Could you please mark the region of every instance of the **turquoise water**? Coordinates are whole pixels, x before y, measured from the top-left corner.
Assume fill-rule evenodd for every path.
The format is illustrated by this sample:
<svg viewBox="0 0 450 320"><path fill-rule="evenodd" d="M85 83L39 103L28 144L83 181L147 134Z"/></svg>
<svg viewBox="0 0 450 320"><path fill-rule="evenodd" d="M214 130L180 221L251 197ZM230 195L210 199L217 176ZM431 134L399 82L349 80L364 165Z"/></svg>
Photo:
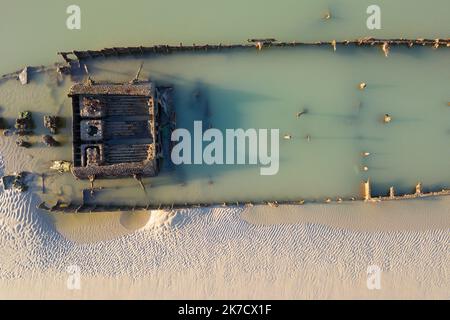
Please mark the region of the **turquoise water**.
<svg viewBox="0 0 450 320"><path fill-rule="evenodd" d="M370 177L376 194L385 194L392 184L400 192L410 192L418 181L423 182L426 188L439 189L450 185L449 160L450 118L448 85L450 81L449 64L450 60L449 49L413 48L393 48L387 59L378 48L340 48L334 53L331 47L317 48L279 49L236 51L230 53L184 54L134 59L112 59L89 61L88 66L94 80L128 81L133 77L140 63L144 61L142 76L163 85L170 84L175 88L175 103L178 127L192 129L194 120L202 120L206 125L223 130L227 128L275 128L280 130L280 135L291 134L292 140L280 139L280 169L276 176L260 176L259 166L239 165L188 165L165 167L158 177L144 180L147 186L146 194L133 179L98 181L95 186L106 188L96 194L96 202L118 204L179 203L317 199L359 196L360 182ZM189 42L206 43L242 42L251 37L274 37L281 40L309 40L348 39L369 35L379 37L446 37L450 25L444 17L450 6L447 1L435 1L432 6L421 1L381 1L383 30L369 32L365 26L367 1L308 1L259 3L251 2L244 4L203 2L201 8L193 2L178 2L175 12L173 3L155 1L144 3L139 1L125 8L117 2L108 2L109 10L102 11L107 4L79 1L84 19L81 32L64 30L65 2L35 9L48 17L41 26L31 32L30 28L18 27L14 36L2 29L2 55L9 58L0 62L0 70L13 71L26 64L48 64L55 60L55 52L59 50L108 47L122 45ZM0 85L0 104L3 116L12 120L18 110L29 109L39 115L54 112L66 118L70 117L70 102L66 95L71 83L67 78L58 88L53 74L37 75L28 87L10 81ZM27 170L47 173L50 159L71 159L70 142L70 128L65 128L57 138L66 144L50 153L40 145L20 152L31 157ZM81 189L90 187L88 182L75 181L70 174L61 176L48 174L44 199L80 200ZM30 26L37 12L24 12L20 3L7 5L9 13L0 20L3 26L15 23L12 19L21 9ZM2 152L16 150L8 144L12 138L3 138ZM329 9L334 17L329 21L323 21L320 16ZM384 113L389 113L393 120L388 125L382 122ZM361 81L369 86L363 91L356 88ZM305 109L309 112L298 119L295 114ZM371 152L368 158L361 157L361 152ZM23 50L28 47L35 48L29 52ZM55 15L62 10L62 17Z"/></svg>

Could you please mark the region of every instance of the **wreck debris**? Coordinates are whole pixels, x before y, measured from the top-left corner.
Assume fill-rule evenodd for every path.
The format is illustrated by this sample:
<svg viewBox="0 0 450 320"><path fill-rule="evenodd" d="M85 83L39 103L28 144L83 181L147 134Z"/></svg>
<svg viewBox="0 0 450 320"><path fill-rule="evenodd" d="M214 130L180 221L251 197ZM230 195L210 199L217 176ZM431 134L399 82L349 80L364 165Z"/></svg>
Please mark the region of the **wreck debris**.
<svg viewBox="0 0 450 320"><path fill-rule="evenodd" d="M99 50L73 51L69 52L59 52L58 54L65 60L67 64L71 65L80 61L97 58L102 58L110 56L144 55L153 54L169 54L177 52L193 52L216 51L238 49L254 48L256 42L260 42L262 46L281 47L313 46L332 45L332 41L310 42L299 42L295 41L289 42L277 42L276 39L248 39L249 44L234 44L226 45L220 44L214 45L210 44L200 45L157 45L149 47L122 47L106 48ZM382 46L385 42L390 46L404 46L411 47L415 45L434 47L450 47L450 39L382 39L378 39L370 37L360 39L336 41L336 45L351 46L349 45L374 47L375 46ZM329 17L332 17L331 12Z"/></svg>
<svg viewBox="0 0 450 320"><path fill-rule="evenodd" d="M94 194L94 187L95 175L89 175L88 177L90 184L90 193L92 197Z"/></svg>
<svg viewBox="0 0 450 320"><path fill-rule="evenodd" d="M388 42L384 42L382 46L382 50L384 53L385 57L388 57L390 51L390 47Z"/></svg>
<svg viewBox="0 0 450 320"><path fill-rule="evenodd" d="M265 38L263 39L249 39L247 40L249 43L258 44L262 47L263 45L267 45L269 46L274 43L278 41L277 40L273 38ZM206 45L206 47L209 47L214 48L214 46ZM224 46L220 45L218 46L221 48Z"/></svg>
<svg viewBox="0 0 450 320"><path fill-rule="evenodd" d="M24 85L28 84L28 76L29 68L27 67L25 67L20 73L18 77L19 77L19 80L22 85Z"/></svg>
<svg viewBox="0 0 450 320"><path fill-rule="evenodd" d="M11 175L7 175L2 177L2 181L3 187L6 190L12 189L17 191L24 192L28 189L28 187L25 182L25 178L26 174L25 172L21 172L19 173L15 173Z"/></svg>
<svg viewBox="0 0 450 320"><path fill-rule="evenodd" d="M392 120L391 116L389 114L385 114L383 120L384 123L390 123Z"/></svg>
<svg viewBox="0 0 450 320"><path fill-rule="evenodd" d="M272 201L274 202L267 202L267 206L268 205L273 208L275 208L279 206L277 201Z"/></svg>
<svg viewBox="0 0 450 320"><path fill-rule="evenodd" d="M422 185L420 182L416 184L415 189L415 194L417 195L421 195L422 193Z"/></svg>
<svg viewBox="0 0 450 320"><path fill-rule="evenodd" d="M88 67L85 63L83 66L84 68L85 74L86 72L87 77L86 81L87 85L94 85L95 83L95 82L91 77L89 72Z"/></svg>
<svg viewBox="0 0 450 320"><path fill-rule="evenodd" d="M143 183L142 178L141 176L137 174L133 174L133 178L138 181L140 185L144 192L146 192L146 189L144 184Z"/></svg>
<svg viewBox="0 0 450 320"><path fill-rule="evenodd" d="M70 75L71 71L71 70L70 66L57 65L56 70L57 73L62 76L63 75Z"/></svg>
<svg viewBox="0 0 450 320"><path fill-rule="evenodd" d="M15 123L16 133L21 136L26 135L32 134L33 127L34 127L32 119L32 113L28 111L23 111L25 112L20 112L17 119Z"/></svg>
<svg viewBox="0 0 450 320"><path fill-rule="evenodd" d="M334 51L335 52L337 48L336 40L332 40L331 43L332 46Z"/></svg>
<svg viewBox="0 0 450 320"><path fill-rule="evenodd" d="M296 113L296 118L300 118L301 116L306 114L307 112L307 111L305 108L303 111L299 112Z"/></svg>
<svg viewBox="0 0 450 320"><path fill-rule="evenodd" d="M60 173L70 172L71 170L72 164L70 161L60 160L55 160L50 167L50 169L55 170Z"/></svg>
<svg viewBox="0 0 450 320"><path fill-rule="evenodd" d="M29 148L31 147L31 143L21 138L18 138L16 141L16 145L20 147Z"/></svg>
<svg viewBox="0 0 450 320"><path fill-rule="evenodd" d="M143 68L143 64L145 63L141 62L140 66L138 70L138 71L135 76L130 82L130 84L137 84L139 81L139 77L141 72Z"/></svg>
<svg viewBox="0 0 450 320"><path fill-rule="evenodd" d="M438 38L439 39L435 39L435 44L433 46L434 49L438 49L440 44L440 39Z"/></svg>
<svg viewBox="0 0 450 320"><path fill-rule="evenodd" d="M370 178L366 180L368 181L363 181L362 189L363 197L364 201L368 201L372 199L371 195Z"/></svg>
<svg viewBox="0 0 450 320"><path fill-rule="evenodd" d="M104 116L105 110L105 103L101 101L98 99L90 97L83 97L82 100L82 106L80 109L80 115L83 117L100 117Z"/></svg>
<svg viewBox="0 0 450 320"><path fill-rule="evenodd" d="M56 134L57 132L58 127L59 119L57 116L45 115L43 119L44 125L44 127L49 129L52 134Z"/></svg>
<svg viewBox="0 0 450 320"><path fill-rule="evenodd" d="M60 75L65 74L71 74L71 65L63 65L59 63L56 63L52 66L30 66L26 68L22 69L6 74L0 75L0 82L10 80L15 80L20 81L23 85L30 82L30 75L37 73L52 72L56 72ZM23 83L22 82L23 79Z"/></svg>
<svg viewBox="0 0 450 320"><path fill-rule="evenodd" d="M43 135L42 138L42 142L48 147L55 147L59 145L59 141L58 143L51 135Z"/></svg>
<svg viewBox="0 0 450 320"><path fill-rule="evenodd" d="M391 186L389 190L389 198L393 199L394 197L395 199L395 191L393 186Z"/></svg>
<svg viewBox="0 0 450 320"><path fill-rule="evenodd" d="M44 194L46 193L45 182L45 175L43 172L41 175L41 183L42 193Z"/></svg>
<svg viewBox="0 0 450 320"><path fill-rule="evenodd" d="M217 206L224 206L224 207L232 205L231 203L207 203L195 204L191 203L167 204L156 203L145 205L136 206L134 205L128 206L118 205L120 206L110 205L90 205L84 200L82 204L72 203L65 203L59 202L56 204L48 207L45 203L41 203L38 208L49 212L72 213L88 213L110 211L122 211L127 210L131 211L140 210L152 210L150 209L161 210L186 209L193 208ZM424 193L417 194L415 193L396 196L393 193L387 196L379 196L373 197L371 194L370 180L361 182L361 192L363 200L374 202L393 200L414 199L427 197L450 196L450 190L445 189ZM297 201L261 201L248 204L248 206L259 205L270 205L274 206L287 205L302 205L306 203L304 199ZM353 202L358 200L352 196L347 199L337 198L336 201L338 203ZM325 198L325 202L332 202L332 198ZM316 203L319 201L311 200L310 203ZM85 190L83 190L83 198L85 195Z"/></svg>

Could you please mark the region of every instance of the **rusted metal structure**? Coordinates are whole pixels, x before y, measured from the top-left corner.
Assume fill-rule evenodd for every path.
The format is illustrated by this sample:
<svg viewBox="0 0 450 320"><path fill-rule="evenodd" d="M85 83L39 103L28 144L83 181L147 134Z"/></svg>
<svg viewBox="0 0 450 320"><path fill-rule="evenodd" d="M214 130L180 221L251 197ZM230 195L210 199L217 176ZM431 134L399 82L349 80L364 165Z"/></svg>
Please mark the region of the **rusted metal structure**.
<svg viewBox="0 0 450 320"><path fill-rule="evenodd" d="M92 82L86 84L82 83L75 84L70 90L69 95L72 99L73 115L73 163L72 172L78 179L88 179L156 176L160 167L158 161L161 150L161 141L158 127L162 106L158 96L159 92L153 83L136 81L132 83L118 84L99 84Z"/></svg>

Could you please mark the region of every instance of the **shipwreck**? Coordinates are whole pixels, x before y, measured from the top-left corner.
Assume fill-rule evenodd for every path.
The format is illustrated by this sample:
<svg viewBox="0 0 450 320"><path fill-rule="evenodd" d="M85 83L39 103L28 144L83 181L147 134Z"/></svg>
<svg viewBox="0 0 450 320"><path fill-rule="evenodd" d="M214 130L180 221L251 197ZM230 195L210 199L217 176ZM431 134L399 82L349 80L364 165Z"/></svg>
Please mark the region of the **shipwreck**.
<svg viewBox="0 0 450 320"><path fill-rule="evenodd" d="M50 212L83 213L109 211L127 211L155 209L166 209L215 206L268 205L274 207L283 204L301 205L305 203L323 203L323 199L306 199L289 200L269 199L253 202L211 203L168 203L158 199L147 203L115 205L95 200L93 182L97 179L133 178L139 180L141 187L146 190L141 178L157 176L161 170L164 156L172 147L170 139L171 132L176 128L175 113L172 104L172 87L157 86L153 81L139 81L140 69L134 80L124 83L100 83L90 79L86 64L89 60L96 59L132 56L136 57L168 55L176 53L226 52L234 50L268 50L280 48L309 47L328 47L334 51L343 47L367 47L378 48L387 58L391 49L400 48L428 47L433 50L450 48L450 39L376 39L368 37L353 40L306 42L281 42L274 39L250 39L244 44L164 45L108 48L97 50L58 52L66 63L56 65L55 72L61 76L68 75L73 81L77 81L84 68L88 76L87 82L74 83L68 94L72 101L72 162L62 160L53 162L51 169L63 173L71 172L77 179L91 181L91 190L83 188L81 201L74 202L58 200L55 204L40 203L39 208ZM359 197L343 198L326 198L325 203L339 203L360 200L371 202L441 196L450 194L450 190L444 189L423 191L421 182L417 184L414 191L398 194L392 185L387 194L373 194L370 179L361 182L361 191ZM21 70L0 77L0 81L11 79L18 79L25 85L28 81L28 72L48 72L49 68L38 68ZM21 113L17 122L17 134L27 135L32 133L31 114ZM7 176L2 183L9 188L15 186L21 190L21 175ZM57 116L47 116L44 120L44 125L53 134L57 132ZM386 124L392 121L391 114L385 114L381 121ZM357 86L361 90L365 90L367 84L362 82ZM296 114L297 119L308 111L304 110ZM284 139L289 140L294 136L285 133ZM371 153L366 151L360 155L366 158ZM369 167L363 165L363 171L367 171ZM309 142L312 137L308 134L306 138Z"/></svg>
<svg viewBox="0 0 450 320"><path fill-rule="evenodd" d="M152 82L136 82L138 83L115 84L110 83L102 84L91 83L85 84L81 83L73 85L68 96L72 98L73 118L73 166L72 171L75 177L82 179L128 177L139 176L155 176L158 172L158 160L161 149L161 140L158 128L162 106L161 101L158 97L159 92Z"/></svg>

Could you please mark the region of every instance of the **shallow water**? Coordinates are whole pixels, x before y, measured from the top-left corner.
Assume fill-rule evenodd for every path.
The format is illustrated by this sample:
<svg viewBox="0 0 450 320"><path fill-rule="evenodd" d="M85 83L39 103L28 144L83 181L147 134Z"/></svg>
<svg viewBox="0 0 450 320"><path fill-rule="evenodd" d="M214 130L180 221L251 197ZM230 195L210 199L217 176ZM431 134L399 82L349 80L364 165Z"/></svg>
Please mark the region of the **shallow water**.
<svg viewBox="0 0 450 320"><path fill-rule="evenodd" d="M276 176L260 176L259 166L239 165L196 165L166 166L158 177L144 180L148 192L140 189L138 183L131 179L97 181L95 186L108 188L96 193L96 202L115 204L155 204L317 199L359 196L360 182L370 177L376 194L385 194L391 184L400 192L410 192L418 181L423 182L426 189L439 189L450 185L448 141L450 137L448 95L450 49L412 48L393 48L388 59L376 48L338 48L336 53L329 47L237 51L226 53L190 54L117 60L113 59L89 61L88 66L94 80L129 81L135 74L140 62L144 61L143 79L149 78L159 84L174 86L178 127L192 129L194 120L202 120L207 128L277 128L282 134L292 134L293 140L280 140L280 169ZM375 32L367 30L365 25L367 1L342 1L338 4L328 1L271 3L263 6L250 2L242 10L236 11L236 3L230 2L218 4L204 3L200 13L184 2L178 4L185 10L169 10L174 6L159 1L139 2L125 10L118 2L110 1L111 10L100 14L102 5L81 1L83 25L81 31L68 31L64 26L66 2L46 7L44 1L24 12L29 27L41 13L47 17L35 31L19 26L13 36L1 27L2 55L9 58L0 61L0 70L8 72L27 64L48 64L54 60L54 52L58 50L108 47L122 45L189 42L241 42L250 37L275 37L281 40L305 40L348 39L369 35L379 37L446 37L450 25L444 17L450 6L447 1L435 1L432 6L419 1L382 2L383 29ZM81 201L81 190L90 187L88 182L74 180L70 174L60 175L48 172L50 160L71 159L70 124L56 138L64 146L48 150L38 143L29 150L17 149L12 138L0 138L1 153L5 155L8 171L26 170L46 174L44 200ZM18 111L31 110L38 125L37 134L45 131L41 124L43 114L58 114L70 123L71 105L66 95L71 82L68 78L58 86L54 73L33 76L31 85L22 86L14 80L0 83L0 116L7 118L11 126ZM20 2L6 5L0 24L18 24L11 20L25 5ZM320 16L329 8L334 16L330 21L323 21ZM45 34L50 43L43 45L34 32ZM393 123L385 124L380 121L385 113L392 115ZM41 180L37 175L33 189L41 192ZM363 81L369 85L365 91L358 90L357 85ZM295 114L305 109L309 112L297 120ZM371 152L370 158L362 158L360 152ZM404 15L406 4L415 8ZM366 173L361 170L363 166L370 168ZM40 49L26 51L27 47Z"/></svg>
<svg viewBox="0 0 450 320"><path fill-rule="evenodd" d="M56 52L61 51L101 48L115 46L148 45L166 43L234 43L245 42L248 38L273 37L285 41L309 41L339 39L349 39L367 36L392 38L401 37L410 38L423 37L437 38L449 37L450 24L448 17L450 2L446 0L425 1L421 0L379 0L375 2L371 0L288 0L272 1L248 0L244 2L240 0L215 1L207 0L171 0L137 0L126 2L119 0L100 1L78 0L61 0L56 2L52 0L31 1L23 0L1 0L0 5L0 53L2 57L0 61L0 74L14 71L26 65L50 64L56 59ZM66 7L75 3L81 7L81 30L68 30L66 26ZM368 30L366 26L366 8L374 3L381 7L381 30ZM322 16L329 10L333 19L324 22Z"/></svg>
<svg viewBox="0 0 450 320"><path fill-rule="evenodd" d="M297 49L272 49L258 52L250 50L231 53L185 54L145 58L142 78L150 78L158 84L171 84L175 89L175 103L178 127L192 129L194 119L221 130L228 128L279 128L281 133L291 133L293 140L280 140L280 170L275 176L261 176L257 165L194 165L166 166L158 177L144 180L148 188L146 194L133 179L97 181L96 187L107 187L115 190L102 190L96 196L97 202L126 204L220 202L316 199L358 196L360 182L370 177L374 185L374 193L386 193L390 185L394 185L399 192L409 192L419 180L428 188L446 187L450 177L447 169L450 152L448 148L450 114L446 102L449 74L442 66L449 63L448 49L434 50L429 48L395 49L389 58L385 58L376 48L339 48L335 54L331 48ZM52 86L50 74L35 78L35 84L25 87L9 82L3 85L0 95L6 103L3 107L13 113L24 108L33 109L28 103L33 98L40 112L59 109L60 115L68 117L70 113L70 100L64 96L70 84L68 78L61 87ZM126 81L132 78L141 59L120 59L92 60L88 67L95 80ZM44 172L51 159L71 159L67 127L58 138L65 146L51 150L37 146L22 153L30 153L36 161L30 170ZM88 188L88 182L75 182L71 176L52 175L46 179L46 187L67 200L80 197L81 189ZM394 120L388 124L382 123L381 118L388 112ZM369 85L363 92L356 87L362 80ZM295 113L307 108L308 113L297 119ZM361 152L371 152L368 158L361 157ZM363 166L370 168L366 173L361 170ZM11 94L20 90L21 94L16 96ZM22 103L17 102L28 96ZM423 86L425 78L428 86Z"/></svg>

